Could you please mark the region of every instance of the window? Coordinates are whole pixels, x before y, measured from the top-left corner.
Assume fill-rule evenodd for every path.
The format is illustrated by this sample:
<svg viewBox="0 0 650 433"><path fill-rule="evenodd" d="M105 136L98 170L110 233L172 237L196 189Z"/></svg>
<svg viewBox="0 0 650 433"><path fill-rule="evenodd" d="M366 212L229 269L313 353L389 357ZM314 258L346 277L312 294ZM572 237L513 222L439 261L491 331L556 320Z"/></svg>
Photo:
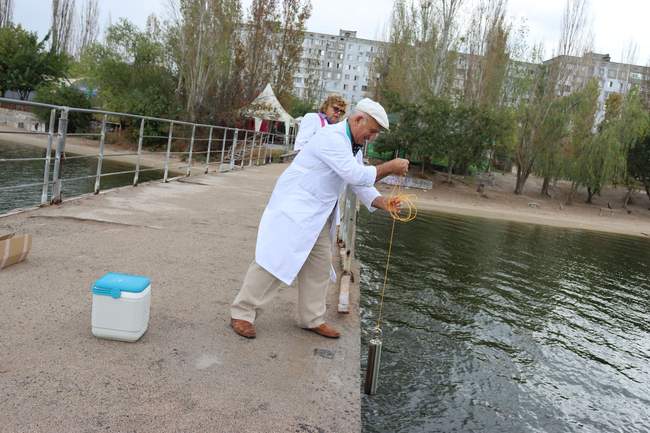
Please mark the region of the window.
<svg viewBox="0 0 650 433"><path fill-rule="evenodd" d="M348 85L346 84L343 85L343 90L347 90L348 89Z"/></svg>
<svg viewBox="0 0 650 433"><path fill-rule="evenodd" d="M609 86L610 88L613 87L613 81L609 81Z"/></svg>
<svg viewBox="0 0 650 433"><path fill-rule="evenodd" d="M340 81L341 77L341 73L336 73L336 79L339 79Z"/></svg>
<svg viewBox="0 0 650 433"><path fill-rule="evenodd" d="M337 63L336 68L337 69L341 69L342 66L341 63Z"/></svg>
<svg viewBox="0 0 650 433"><path fill-rule="evenodd" d="M326 76L329 80L330 79L332 78L332 74L331 72L327 72Z"/></svg>
<svg viewBox="0 0 650 433"><path fill-rule="evenodd" d="M343 53L339 53L337 57L339 60L343 60L344 56Z"/></svg>
<svg viewBox="0 0 650 433"><path fill-rule="evenodd" d="M348 80L350 79L350 75L349 74L345 74L345 79Z"/></svg>
<svg viewBox="0 0 650 433"><path fill-rule="evenodd" d="M332 63L331 62L327 62L327 68L331 68L332 67Z"/></svg>
<svg viewBox="0 0 650 433"><path fill-rule="evenodd" d="M365 92L366 91L368 90L368 86L366 85L362 85L361 88L361 90Z"/></svg>
<svg viewBox="0 0 650 433"><path fill-rule="evenodd" d="M358 80L358 76L356 75L355 74L353 80L356 81Z"/></svg>
<svg viewBox="0 0 650 433"><path fill-rule="evenodd" d="M617 74L616 70L610 70L612 69L608 70L608 75L607 73L608 78L616 78Z"/></svg>
<svg viewBox="0 0 650 433"><path fill-rule="evenodd" d="M352 90L355 91L357 90L357 86L355 85L354 84Z"/></svg>

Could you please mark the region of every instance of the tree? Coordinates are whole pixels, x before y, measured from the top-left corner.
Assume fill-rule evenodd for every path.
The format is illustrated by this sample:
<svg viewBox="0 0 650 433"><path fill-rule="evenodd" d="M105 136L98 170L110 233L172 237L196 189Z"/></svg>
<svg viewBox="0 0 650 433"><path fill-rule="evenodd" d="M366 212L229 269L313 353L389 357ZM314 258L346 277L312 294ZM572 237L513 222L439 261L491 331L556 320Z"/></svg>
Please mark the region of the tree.
<svg viewBox="0 0 650 433"><path fill-rule="evenodd" d="M604 155L596 150L602 147L597 146L593 131L598 104L599 89L596 80L592 79L584 89L569 96L571 103L570 134L564 151L566 164L566 175L572 182L566 204L571 204L579 186L598 186L600 179L593 175L594 169L600 167L604 168L601 161Z"/></svg>
<svg viewBox="0 0 650 433"><path fill-rule="evenodd" d="M11 25L13 16L13 0L0 0L0 28L6 27Z"/></svg>
<svg viewBox="0 0 650 433"><path fill-rule="evenodd" d="M467 54L464 58L467 66L464 76L461 98L468 103L472 102L479 103L483 106L494 107L500 106L504 101L503 87L509 60L508 43L510 28L505 19L506 7L504 0L481 0L473 10L473 14L469 23L468 32L464 40L465 50Z"/></svg>
<svg viewBox="0 0 650 433"><path fill-rule="evenodd" d="M629 153L627 161L629 169L630 175L635 179L642 183L649 199L650 199L650 134L646 134L646 135L636 140Z"/></svg>
<svg viewBox="0 0 650 433"><path fill-rule="evenodd" d="M482 164L485 160L486 152L496 142L507 140L512 129L511 119L498 111L465 104L454 105L448 98L430 97L419 103L404 102L394 97L393 105L399 117L390 133L383 135L377 143L376 150L381 151L393 150L398 152L404 149L412 158L422 160L423 164L432 159L447 159L447 181L451 182L452 172L466 173L470 166Z"/></svg>
<svg viewBox="0 0 650 433"><path fill-rule="evenodd" d="M239 106L241 99L240 65L235 55L240 50L237 28L241 19L241 8L238 0L180 0L174 9L174 17L167 31L167 44L171 47L174 69L178 70L177 91L190 118L194 120L215 116L215 108L222 112L226 112Z"/></svg>
<svg viewBox="0 0 650 433"><path fill-rule="evenodd" d="M50 33L51 51L58 54L72 53L72 44L74 32L75 0L52 0L52 17Z"/></svg>
<svg viewBox="0 0 650 433"><path fill-rule="evenodd" d="M176 78L169 69L167 55L156 20L149 19L147 31L141 31L124 18L107 29L105 45L93 44L83 54L79 63L79 73L88 78L89 83L98 89L99 105L109 110L141 114L156 117L175 117L178 111L175 94Z"/></svg>
<svg viewBox="0 0 650 433"><path fill-rule="evenodd" d="M392 93L400 94L405 101L414 102L422 97L446 95L450 91L456 70L457 48L459 41L457 33L458 16L463 0L444 0L416 2L404 0L397 0L394 4L387 47L373 62L371 74L371 90L379 100L383 101L383 96Z"/></svg>
<svg viewBox="0 0 650 433"><path fill-rule="evenodd" d="M244 66L242 79L243 83L243 95L244 101L249 102L273 79L273 50L276 45L275 39L279 29L279 17L277 11L277 0L252 0L247 21L245 25L245 33L243 47L238 53Z"/></svg>
<svg viewBox="0 0 650 433"><path fill-rule="evenodd" d="M42 83L36 90L36 94L35 101L55 105L81 108L92 109L91 103L87 95L79 89L69 86L56 83ZM92 114L88 113L71 112L68 119L67 132L87 131L89 125L92 120ZM35 109L35 113L47 124L50 117L50 109L40 107ZM60 117L60 111L56 115Z"/></svg>
<svg viewBox="0 0 650 433"><path fill-rule="evenodd" d="M316 107L312 100L301 99L293 95L290 95L290 99L288 105L288 111L291 116L295 118L301 117L310 112L314 112L316 109Z"/></svg>
<svg viewBox="0 0 650 433"><path fill-rule="evenodd" d="M79 17L79 21L77 27L76 44L75 49L77 58L79 58L85 49L97 41L97 38L99 34L99 11L98 0L87 0L82 5Z"/></svg>
<svg viewBox="0 0 650 433"><path fill-rule="evenodd" d="M274 71L274 90L280 102L284 104L290 101L293 88L293 84L294 76L301 58L305 26L306 20L311 16L311 4L309 0L282 0L282 9L280 27L281 25Z"/></svg>
<svg viewBox="0 0 650 433"><path fill-rule="evenodd" d="M53 81L62 77L67 69L67 62L65 57L45 50L46 39L39 41L35 33L26 32L20 25L0 28L0 95L9 90L17 91L22 99L27 99L30 93L40 84L47 81Z"/></svg>
<svg viewBox="0 0 650 433"><path fill-rule="evenodd" d="M567 0L561 28L562 30L556 57L542 65L527 78L521 80L525 88L530 89L530 93L519 99L518 106L519 123L520 125L517 145L515 151L515 162L517 166L517 177L515 194L522 194L526 181L536 166L540 165L540 158L548 156L553 159L541 162L547 173L556 173L560 168L551 166L558 160L554 151L543 152L543 146L553 142L539 137L548 136L548 132L541 129L547 126L555 127L553 122L548 122L547 118L557 112L562 104L562 97L582 88L586 84L584 78L580 74L584 69L580 59L586 59L583 55L590 43L587 18L587 0ZM533 48L532 59L537 64L541 59L541 50ZM546 196L550 178L545 176L542 192Z"/></svg>

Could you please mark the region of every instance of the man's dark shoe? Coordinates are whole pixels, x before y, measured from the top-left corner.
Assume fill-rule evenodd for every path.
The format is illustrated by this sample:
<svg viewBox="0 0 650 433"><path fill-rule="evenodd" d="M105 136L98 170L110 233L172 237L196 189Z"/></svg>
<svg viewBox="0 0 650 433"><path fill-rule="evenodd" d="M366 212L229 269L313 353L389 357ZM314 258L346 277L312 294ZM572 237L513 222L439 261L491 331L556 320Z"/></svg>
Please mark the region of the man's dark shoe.
<svg viewBox="0 0 650 433"><path fill-rule="evenodd" d="M324 323L319 326L314 328L304 328L307 330L328 338L340 338L340 332L325 323Z"/></svg>
<svg viewBox="0 0 650 433"><path fill-rule="evenodd" d="M241 336L247 338L251 339L256 337L256 333L254 325L248 321L236 319L231 318L231 326L236 333Z"/></svg>

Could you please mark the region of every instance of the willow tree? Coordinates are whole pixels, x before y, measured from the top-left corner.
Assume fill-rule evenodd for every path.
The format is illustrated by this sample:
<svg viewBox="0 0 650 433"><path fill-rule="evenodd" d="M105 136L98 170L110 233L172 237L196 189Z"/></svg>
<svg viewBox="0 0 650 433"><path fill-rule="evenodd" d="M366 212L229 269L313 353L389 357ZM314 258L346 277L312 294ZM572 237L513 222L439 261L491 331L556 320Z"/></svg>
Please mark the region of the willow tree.
<svg viewBox="0 0 650 433"><path fill-rule="evenodd" d="M593 131L596 113L598 109L598 102L599 90L598 83L592 78L584 89L571 95L572 106L570 112L571 118L570 135L564 150L567 177L571 180L571 187L567 199L567 204L571 204L579 186L594 185L593 168L599 166L601 155L596 151L599 147Z"/></svg>
<svg viewBox="0 0 650 433"><path fill-rule="evenodd" d="M552 159L541 163L547 168L557 159L552 150L544 152L542 146L548 145L557 146L557 142L546 140L540 140L539 137L549 134L543 128L548 125L554 125L546 119L555 113L563 103L562 98L572 92L583 88L586 82L579 72L584 71L582 62L585 58L583 55L591 43L589 35L587 0L567 0L562 20L561 34L556 55L552 60L543 64L534 72L530 94L519 100L518 111L520 127L515 152L515 162L517 166L517 178L514 194L522 194L526 181L540 163L539 159L548 154ZM541 194L547 195L551 176L545 175ZM541 58L538 50L533 57L533 61L539 62ZM558 167L553 167L548 173L558 172Z"/></svg>
<svg viewBox="0 0 650 433"><path fill-rule="evenodd" d="M648 112L644 107L642 97L638 87L634 87L625 97L620 112L620 116L612 127L614 131L612 136L616 141L625 161L625 165L620 165L615 180L625 185L627 189L623 202L623 206L627 207L631 198L632 192L636 186L634 170L630 166L630 155L633 151L635 143L642 137L650 132L650 118Z"/></svg>

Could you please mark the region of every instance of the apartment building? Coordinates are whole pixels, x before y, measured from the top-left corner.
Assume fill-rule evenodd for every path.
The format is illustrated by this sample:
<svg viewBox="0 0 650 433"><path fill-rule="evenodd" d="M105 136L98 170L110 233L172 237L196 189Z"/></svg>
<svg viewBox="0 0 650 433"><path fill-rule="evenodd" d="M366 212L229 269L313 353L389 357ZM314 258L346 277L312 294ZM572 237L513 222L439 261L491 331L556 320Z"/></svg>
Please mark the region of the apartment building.
<svg viewBox="0 0 650 433"><path fill-rule="evenodd" d="M367 95L370 83L374 58L386 48L386 42L359 38L356 31L340 30L338 35L310 32L305 32L302 56L298 70L294 77L294 92L298 97L312 99L320 103L329 95L335 93L341 95L352 105ZM559 95L567 95L584 86L589 79L596 78L600 87L599 106L595 122L599 123L604 117L606 99L613 93L627 94L634 86L639 86L645 99L650 103L650 67L612 62L609 55L590 52L581 57L563 56L555 57L541 63L545 65L562 62L565 72L557 90ZM514 96L508 87L513 84L514 77L523 74L534 74L540 65L527 62L513 61L509 65L505 84L506 102L515 103L515 98L527 97L523 95ZM471 63L480 60L471 55L459 52L453 84L453 91L460 95L465 87L465 82Z"/></svg>
<svg viewBox="0 0 650 433"><path fill-rule="evenodd" d="M324 100L329 95L335 93L341 95L352 105L365 97L368 91L373 60L378 53L384 48L384 42L358 38L356 31L340 30L339 36L320 33L306 32L303 44L303 51L298 70L294 78L294 90L297 97L314 99L319 102Z"/></svg>

